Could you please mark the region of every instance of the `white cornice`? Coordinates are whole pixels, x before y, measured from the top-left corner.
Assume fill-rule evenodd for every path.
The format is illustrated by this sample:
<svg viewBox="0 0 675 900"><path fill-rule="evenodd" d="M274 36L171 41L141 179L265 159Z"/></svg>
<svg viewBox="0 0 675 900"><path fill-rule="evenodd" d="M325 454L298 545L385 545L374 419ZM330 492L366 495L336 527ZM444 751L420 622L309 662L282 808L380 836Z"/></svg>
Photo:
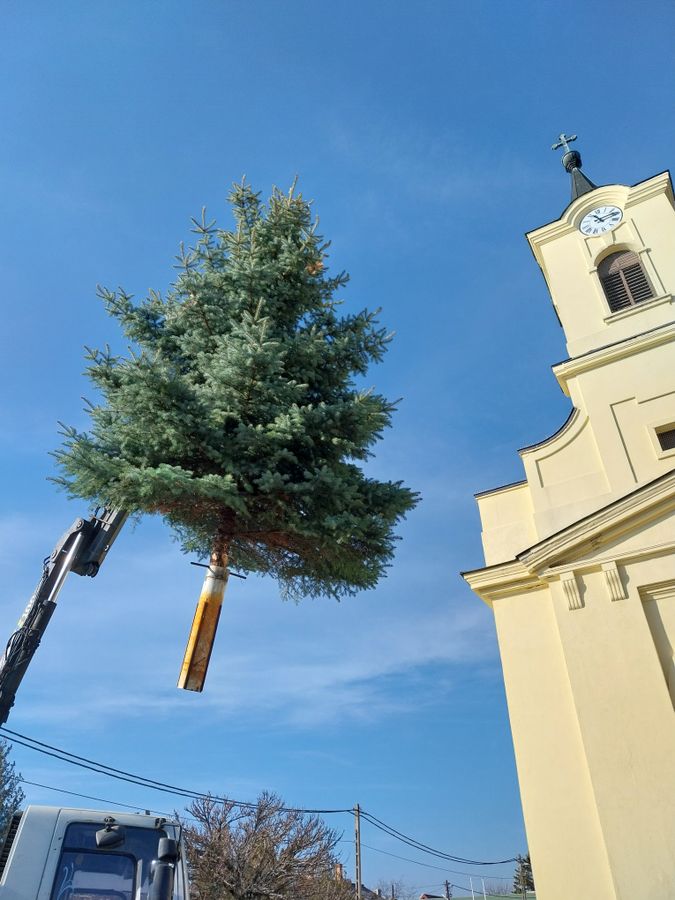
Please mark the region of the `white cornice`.
<svg viewBox="0 0 675 900"><path fill-rule="evenodd" d="M560 219L525 234L536 255L536 248L568 233L576 231L578 222L588 210L606 203L612 203L625 207L631 190L628 186L615 184L598 187L594 190L583 195L571 203L564 212Z"/></svg>
<svg viewBox="0 0 675 900"><path fill-rule="evenodd" d="M660 600L669 600L675 597L675 584L671 581L651 585L639 586L638 591L643 600L653 599Z"/></svg>
<svg viewBox="0 0 675 900"><path fill-rule="evenodd" d="M564 556L574 550L577 559L584 544L595 550L612 540L651 521L666 512L675 509L675 469L622 498L591 514L517 555L517 559L522 562L529 572L540 574L546 569L556 564L560 566L565 564Z"/></svg>
<svg viewBox="0 0 675 900"><path fill-rule="evenodd" d="M626 207L631 206L662 193L666 194L671 202L673 202L673 190L672 183L669 171L665 171L649 179L639 183L630 188L629 195L626 202Z"/></svg>
<svg viewBox="0 0 675 900"><path fill-rule="evenodd" d="M604 568L613 563L668 553L675 549L675 542L652 544L636 549L609 553L603 556L598 550L605 544L652 521L665 513L675 510L675 469L622 498L591 514L518 554L513 560L461 574L473 591L488 605L499 599L544 588L548 583L569 577L574 572L592 568Z"/></svg>
<svg viewBox="0 0 675 900"><path fill-rule="evenodd" d="M523 563L518 560L512 560L507 562L477 570L461 573L463 577L475 593L485 602L491 606L494 600L504 597L542 588L546 585L545 581L530 572Z"/></svg>
<svg viewBox="0 0 675 900"><path fill-rule="evenodd" d="M660 306L664 306L673 302L673 297L671 293L666 293L613 313L603 317L603 322L607 324L637 315L642 314L645 310Z"/></svg>
<svg viewBox="0 0 675 900"><path fill-rule="evenodd" d="M644 559L675 554L675 541L668 541L642 546L638 549L634 548L618 552L614 549L606 555L599 555L595 552L587 556L582 554L575 556L573 560L557 564L553 564L542 572L541 574L547 578L574 571L578 573L604 567L612 563L626 564L636 559ZM588 548L594 550L598 550L589 543Z"/></svg>
<svg viewBox="0 0 675 900"><path fill-rule="evenodd" d="M561 428L551 436L536 444L517 450L523 460L530 453L540 454L546 447L555 444L558 450L567 445L577 438L589 422L589 417L578 408L573 407L571 414Z"/></svg>
<svg viewBox="0 0 675 900"><path fill-rule="evenodd" d="M675 321L648 332L636 336L595 350L581 356L570 359L557 364L552 367L553 372L564 392L569 394L568 381L582 373L616 361L675 340Z"/></svg>
<svg viewBox="0 0 675 900"><path fill-rule="evenodd" d="M596 206L611 203L626 209L649 198L665 193L671 203L673 203L673 192L670 173L666 171L631 187L617 184L601 186L584 194L569 205L559 219L526 233L526 237L538 262L542 266L542 260L539 248L550 241L556 240L576 230L579 222L585 213Z"/></svg>
<svg viewBox="0 0 675 900"><path fill-rule="evenodd" d="M484 497L500 494L507 493L513 491L521 490L527 487L527 480L524 479L519 481L506 484L482 491L474 494L474 499L479 500Z"/></svg>
<svg viewBox="0 0 675 900"><path fill-rule="evenodd" d="M525 454L541 449L554 442L558 441L569 432L571 432L573 428L577 423L580 414L580 410L573 406L565 422L552 434L538 442L518 449L518 453L521 457Z"/></svg>

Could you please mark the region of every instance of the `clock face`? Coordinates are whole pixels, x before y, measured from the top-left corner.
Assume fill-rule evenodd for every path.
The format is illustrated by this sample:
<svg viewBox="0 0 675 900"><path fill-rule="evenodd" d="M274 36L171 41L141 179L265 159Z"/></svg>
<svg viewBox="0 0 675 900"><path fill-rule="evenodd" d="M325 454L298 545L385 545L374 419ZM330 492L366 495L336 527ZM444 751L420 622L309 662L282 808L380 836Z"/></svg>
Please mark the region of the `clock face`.
<svg viewBox="0 0 675 900"><path fill-rule="evenodd" d="M588 236L594 236L602 234L610 230L620 223L622 219L622 212L617 206L602 206L592 210L584 216L580 223L579 228L582 233Z"/></svg>

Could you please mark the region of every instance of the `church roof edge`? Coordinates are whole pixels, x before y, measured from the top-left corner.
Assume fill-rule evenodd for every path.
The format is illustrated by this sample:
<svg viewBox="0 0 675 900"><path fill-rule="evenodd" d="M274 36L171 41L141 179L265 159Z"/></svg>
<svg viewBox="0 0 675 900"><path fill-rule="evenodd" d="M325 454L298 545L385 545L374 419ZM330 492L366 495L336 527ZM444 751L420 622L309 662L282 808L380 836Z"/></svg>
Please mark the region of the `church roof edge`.
<svg viewBox="0 0 675 900"><path fill-rule="evenodd" d="M671 198L673 197L673 185L671 173L669 169L665 169L645 179L643 179L631 185L616 183L594 186L593 190L601 191L607 189L618 188L630 191L666 176L668 184L667 190ZM533 244L529 237L563 222L568 216L570 210L578 201L581 197L576 197L571 200L561 213L559 217L529 230L523 234L530 244Z"/></svg>

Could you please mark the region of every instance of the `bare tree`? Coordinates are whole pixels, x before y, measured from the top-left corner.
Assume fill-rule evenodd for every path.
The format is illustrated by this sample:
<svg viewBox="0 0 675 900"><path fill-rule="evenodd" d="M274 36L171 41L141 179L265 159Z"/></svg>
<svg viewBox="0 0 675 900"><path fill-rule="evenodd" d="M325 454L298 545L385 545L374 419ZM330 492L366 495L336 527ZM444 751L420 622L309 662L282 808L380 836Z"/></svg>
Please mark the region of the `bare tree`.
<svg viewBox="0 0 675 900"><path fill-rule="evenodd" d="M512 896L512 889L505 879L495 880L497 879L485 879L484 882L486 892L488 897Z"/></svg>
<svg viewBox="0 0 675 900"><path fill-rule="evenodd" d="M263 791L254 807L246 808L208 798L195 800L187 810L196 823L186 826L186 840L192 873L193 886L199 900L325 900L352 900L353 893L348 883L336 880L334 850L340 835L316 816L285 809L280 797Z"/></svg>
<svg viewBox="0 0 675 900"><path fill-rule="evenodd" d="M402 878L389 880L383 879L378 882L377 889L382 895L385 900L391 900L392 896L396 900L417 900L419 893L407 885Z"/></svg>

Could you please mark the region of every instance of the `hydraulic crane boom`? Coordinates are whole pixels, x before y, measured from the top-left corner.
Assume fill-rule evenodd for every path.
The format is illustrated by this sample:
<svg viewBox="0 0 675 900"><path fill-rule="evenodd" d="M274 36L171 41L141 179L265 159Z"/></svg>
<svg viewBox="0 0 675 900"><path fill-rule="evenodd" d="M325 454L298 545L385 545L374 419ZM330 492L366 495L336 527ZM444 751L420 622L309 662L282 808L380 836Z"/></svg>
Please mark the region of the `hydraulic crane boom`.
<svg viewBox="0 0 675 900"><path fill-rule="evenodd" d="M119 509L104 509L100 515L96 513L88 520L78 518L62 536L49 557L44 560L42 576L18 624L17 629L10 637L0 663L0 726L6 722L25 672L37 649L55 608L58 594L68 573L72 571L79 575L94 577L127 518L127 512Z"/></svg>

